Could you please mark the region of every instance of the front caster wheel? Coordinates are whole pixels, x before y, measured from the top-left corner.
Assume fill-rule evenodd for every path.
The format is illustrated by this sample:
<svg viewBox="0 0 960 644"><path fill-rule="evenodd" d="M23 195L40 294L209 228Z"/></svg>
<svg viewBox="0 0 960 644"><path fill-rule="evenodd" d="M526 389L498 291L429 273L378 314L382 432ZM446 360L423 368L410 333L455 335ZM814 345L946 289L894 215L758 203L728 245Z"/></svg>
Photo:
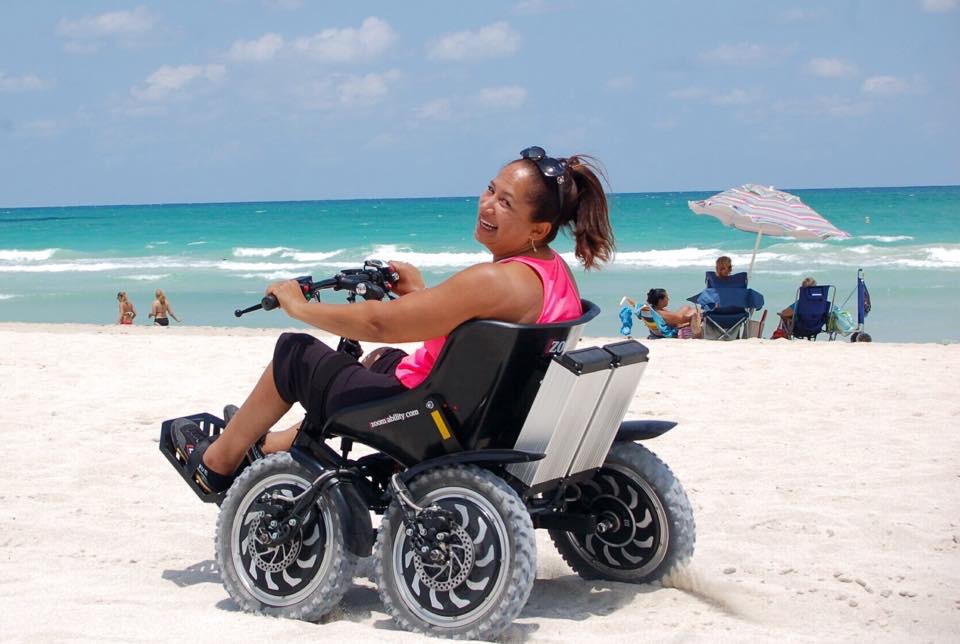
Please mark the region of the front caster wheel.
<svg viewBox="0 0 960 644"><path fill-rule="evenodd" d="M299 522L277 522L275 514L292 505L292 499L308 489L314 477L287 453L279 453L257 461L243 471L228 492L221 506L216 535L216 559L226 590L243 610L281 617L316 621L337 605L351 583L356 560L346 549L340 517L332 503L321 495Z"/></svg>
<svg viewBox="0 0 960 644"><path fill-rule="evenodd" d="M534 581L536 569L536 543L531 519L518 495L500 478L488 471L474 466L451 466L428 471L408 484L413 500L420 507L438 505L450 519L443 529L444 536L429 556L417 550L404 522L396 499L390 506L384 517L377 541L375 574L381 599L388 613L405 629L426 634L457 639L491 639L508 627L526 604Z"/></svg>
<svg viewBox="0 0 960 644"><path fill-rule="evenodd" d="M568 511L595 515L605 530L589 535L581 535L559 530L551 530L550 535L561 555L571 568L583 578L645 583L660 579L676 566L684 564L692 557L695 541L695 525L691 506L684 490L669 468L649 450L634 443L619 443L614 445L600 470L587 482L580 484L581 498L567 506Z"/></svg>

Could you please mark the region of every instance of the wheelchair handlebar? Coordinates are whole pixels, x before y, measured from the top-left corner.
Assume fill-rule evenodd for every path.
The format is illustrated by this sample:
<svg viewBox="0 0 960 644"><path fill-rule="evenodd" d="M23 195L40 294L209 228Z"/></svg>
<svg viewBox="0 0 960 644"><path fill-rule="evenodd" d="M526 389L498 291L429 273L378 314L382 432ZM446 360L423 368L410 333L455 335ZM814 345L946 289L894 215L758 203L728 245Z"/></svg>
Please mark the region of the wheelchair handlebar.
<svg viewBox="0 0 960 644"><path fill-rule="evenodd" d="M385 297L392 297L391 293L399 279L398 273L378 260L366 260L362 268L340 270L335 276L314 282L312 276L302 276L295 279L299 284L306 300L319 299L319 291L328 289L348 291L348 301L354 302L358 295L366 300L381 300ZM260 303L243 309L237 309L233 312L236 317L258 310L272 310L279 307L279 303L275 295L269 294L262 298Z"/></svg>

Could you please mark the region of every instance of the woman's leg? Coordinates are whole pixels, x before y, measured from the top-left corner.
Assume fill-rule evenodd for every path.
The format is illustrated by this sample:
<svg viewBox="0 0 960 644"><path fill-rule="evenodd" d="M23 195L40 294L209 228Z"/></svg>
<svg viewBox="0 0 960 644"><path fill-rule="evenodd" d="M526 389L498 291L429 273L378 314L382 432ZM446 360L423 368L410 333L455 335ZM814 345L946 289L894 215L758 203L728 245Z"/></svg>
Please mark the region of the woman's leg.
<svg viewBox="0 0 960 644"><path fill-rule="evenodd" d="M690 327L693 333L693 338L702 338L702 316L698 308L694 308L694 313L691 319L690 323Z"/></svg>
<svg viewBox="0 0 960 644"><path fill-rule="evenodd" d="M298 423L284 430L267 433L262 448L263 454L270 454L289 450L298 433L301 423Z"/></svg>
<svg viewBox="0 0 960 644"><path fill-rule="evenodd" d="M293 406L281 398L273 378L273 363L271 362L265 369L258 382L243 404L232 418L220 437L209 446L203 456L203 462L210 469L218 473L229 475L239 466L247 450L277 422Z"/></svg>

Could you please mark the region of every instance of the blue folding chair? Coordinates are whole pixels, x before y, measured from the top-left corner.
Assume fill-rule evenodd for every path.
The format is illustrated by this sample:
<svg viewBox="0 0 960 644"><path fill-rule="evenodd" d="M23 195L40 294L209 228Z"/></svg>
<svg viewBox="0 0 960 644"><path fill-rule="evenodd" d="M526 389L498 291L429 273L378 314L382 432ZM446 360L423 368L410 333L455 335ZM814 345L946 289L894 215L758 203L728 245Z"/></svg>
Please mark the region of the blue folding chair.
<svg viewBox="0 0 960 644"><path fill-rule="evenodd" d="M726 278L718 278L711 272L707 272L707 284L713 284L688 300L696 303L703 313L703 337L707 339L728 340L738 339L749 336L745 331L755 311L764 305L763 295L746 287L746 273L739 273Z"/></svg>
<svg viewBox="0 0 960 644"><path fill-rule="evenodd" d="M835 298L835 287L828 285L819 285L799 288L795 302L793 306L794 312L791 321L787 324L789 335L794 338L800 338L814 341L820 333L826 332L832 309L832 302Z"/></svg>
<svg viewBox="0 0 960 644"><path fill-rule="evenodd" d="M725 277L720 277L713 271L705 271L705 282L706 288L738 288L747 289L748 276L746 272L735 273Z"/></svg>
<svg viewBox="0 0 960 644"><path fill-rule="evenodd" d="M648 331L648 339L674 338L678 336L678 330L670 325L654 310L647 303L640 306L631 298L625 296L621 299L619 317L621 323L620 334L627 337L632 337L633 319L634 314L643 322Z"/></svg>

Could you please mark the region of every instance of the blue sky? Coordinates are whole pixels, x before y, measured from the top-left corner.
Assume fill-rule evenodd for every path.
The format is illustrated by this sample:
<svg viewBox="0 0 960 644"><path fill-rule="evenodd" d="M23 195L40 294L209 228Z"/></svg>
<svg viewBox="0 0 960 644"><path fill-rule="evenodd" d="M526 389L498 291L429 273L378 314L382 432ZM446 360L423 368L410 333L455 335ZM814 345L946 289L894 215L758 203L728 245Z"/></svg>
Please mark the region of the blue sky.
<svg viewBox="0 0 960 644"><path fill-rule="evenodd" d="M5 3L0 13L0 206L316 199L477 194L501 164L532 143L554 154L589 153L604 161L613 192L720 189L750 181L788 187L960 184L960 0L654 2L586 0L515 0L507 2L324 2L305 0L212 0L204 2L66 2Z"/></svg>

